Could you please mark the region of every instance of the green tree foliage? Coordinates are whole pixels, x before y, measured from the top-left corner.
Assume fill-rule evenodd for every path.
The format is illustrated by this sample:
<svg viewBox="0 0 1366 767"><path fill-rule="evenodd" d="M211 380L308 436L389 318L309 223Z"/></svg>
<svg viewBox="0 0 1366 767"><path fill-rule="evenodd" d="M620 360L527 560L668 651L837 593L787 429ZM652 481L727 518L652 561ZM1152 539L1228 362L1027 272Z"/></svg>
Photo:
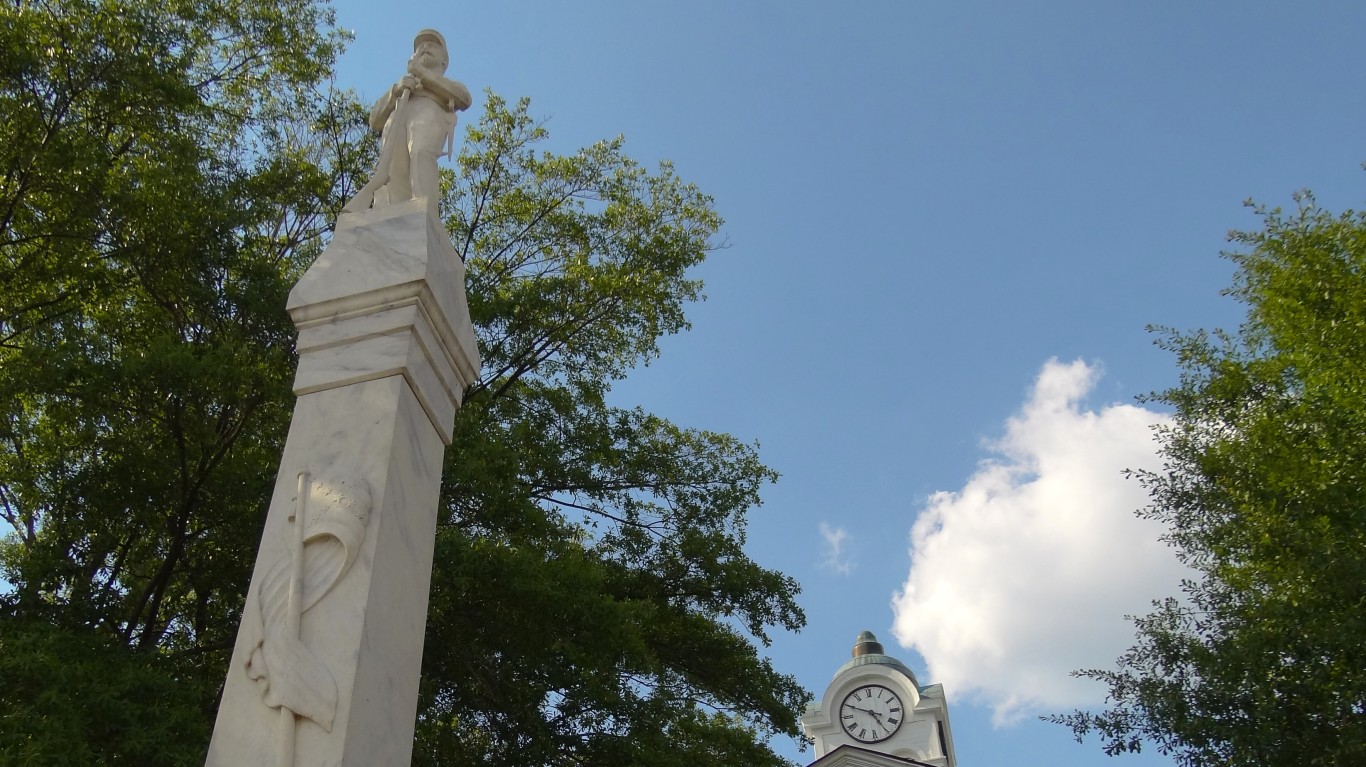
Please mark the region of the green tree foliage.
<svg viewBox="0 0 1366 767"><path fill-rule="evenodd" d="M157 730L122 727L116 721L184 721L185 713L161 710L164 697L141 690L188 690L194 719L207 721L222 674L221 648L230 646L288 410L292 331L279 303L325 233L323 212L339 195L343 169L324 137L346 131L343 111L318 93L340 41L326 30L329 17L311 3L250 0L180 2L63 0L0 4L0 201L0 512L12 531L0 549L0 564L13 592L4 596L0 651L18 672L0 685L0 762L89 764L118 759L141 764L183 763L184 743L169 743L158 759L143 740ZM86 737L86 754L68 742L78 732ZM189 738L203 728L177 728Z"/></svg>
<svg viewBox="0 0 1366 767"><path fill-rule="evenodd" d="M0 567L13 588L0 601L0 762L201 764L291 410L294 332L282 307L289 287L325 243L330 222L375 151L357 104L325 87L338 42L329 14L310 0L64 0L60 3L5 2L0 24L0 207L0 513L14 530L0 545ZM708 255L719 221L709 199L664 166L650 173L624 156L620 139L561 156L540 150L546 132L518 106L491 96L441 200L449 231L469 270L469 299L486 366L457 420L457 442L448 452L415 760L426 764L781 763L764 742L773 734L795 735L805 693L758 654L770 631L803 625L791 579L756 565L743 551L746 515L773 476L749 446L723 434L681 428L649 413L607 404L610 383L657 354L657 338L687 328L683 309L702 289L686 272Z"/></svg>
<svg viewBox="0 0 1366 767"><path fill-rule="evenodd" d="M164 662L158 654L130 652L126 646L106 632L37 621L4 622L0 674L5 686L0 691L0 762L9 765L92 765L111 763L145 765L202 764L211 724L204 716L199 691L159 666Z"/></svg>
<svg viewBox="0 0 1366 767"><path fill-rule="evenodd" d="M1248 307L1247 319L1236 333L1163 331L1163 345L1176 355L1182 373L1180 384L1154 398L1175 408L1173 424L1160 432L1165 468L1139 476L1153 498L1144 515L1167 523L1170 544L1201 577L1184 585L1185 597L1157 603L1154 613L1137 620L1137 643L1118 660L1118 669L1082 672L1109 686L1109 708L1054 718L1081 735L1098 733L1107 752L1137 751L1146 739L1185 765L1359 765L1366 762L1366 529L1366 215L1351 212L1333 216L1305 194L1294 213L1261 209L1262 231L1235 233L1237 277L1229 293Z"/></svg>

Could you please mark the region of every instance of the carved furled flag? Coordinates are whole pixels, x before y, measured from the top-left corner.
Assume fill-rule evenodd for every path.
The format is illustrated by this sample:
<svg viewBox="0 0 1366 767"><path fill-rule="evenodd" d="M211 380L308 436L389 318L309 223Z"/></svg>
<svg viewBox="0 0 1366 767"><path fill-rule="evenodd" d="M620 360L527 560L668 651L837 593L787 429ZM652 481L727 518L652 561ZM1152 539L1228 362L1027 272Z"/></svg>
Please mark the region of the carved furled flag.
<svg viewBox="0 0 1366 767"><path fill-rule="evenodd" d="M269 569L261 582L255 609L248 608L246 619L254 621L259 638L246 664L246 674L257 683L265 704L273 708L285 707L298 716L307 717L330 732L337 705L337 685L330 671L302 642L289 611L296 609L302 614L318 603L345 574L359 553L371 507L371 497L364 479L310 482L311 510L303 521L302 546L279 558ZM293 572L301 572L300 603L295 607L290 600ZM302 556L302 567L295 568L293 558ZM296 498L296 508L303 506Z"/></svg>

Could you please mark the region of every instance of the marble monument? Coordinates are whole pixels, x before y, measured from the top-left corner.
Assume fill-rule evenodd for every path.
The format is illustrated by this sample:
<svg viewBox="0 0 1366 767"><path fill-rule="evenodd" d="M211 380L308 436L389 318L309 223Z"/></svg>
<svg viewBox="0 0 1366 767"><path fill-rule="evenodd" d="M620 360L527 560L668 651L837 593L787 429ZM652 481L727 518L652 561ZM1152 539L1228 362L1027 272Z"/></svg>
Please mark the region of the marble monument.
<svg viewBox="0 0 1366 767"><path fill-rule="evenodd" d="M438 155L454 124L454 111L470 105L465 87L439 76L446 64L444 40L431 29L420 32L407 73L376 108L375 118L385 132L381 162L364 203L347 206L326 249L290 293L287 308L299 331L295 406L206 762L213 767L371 767L410 764L444 450L464 391L478 377L479 356L466 302L464 267L434 213Z"/></svg>

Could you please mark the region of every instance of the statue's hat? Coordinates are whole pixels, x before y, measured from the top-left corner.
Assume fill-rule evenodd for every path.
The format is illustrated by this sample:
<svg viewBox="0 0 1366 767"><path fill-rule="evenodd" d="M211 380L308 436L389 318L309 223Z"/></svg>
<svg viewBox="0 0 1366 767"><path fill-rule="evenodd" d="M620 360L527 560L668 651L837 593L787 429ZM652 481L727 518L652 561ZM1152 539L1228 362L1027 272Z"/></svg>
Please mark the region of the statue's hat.
<svg viewBox="0 0 1366 767"><path fill-rule="evenodd" d="M425 39L431 39L438 43L444 49L448 48L446 42L443 36L437 30L426 28L418 32L413 41L413 46L415 51L421 42Z"/></svg>

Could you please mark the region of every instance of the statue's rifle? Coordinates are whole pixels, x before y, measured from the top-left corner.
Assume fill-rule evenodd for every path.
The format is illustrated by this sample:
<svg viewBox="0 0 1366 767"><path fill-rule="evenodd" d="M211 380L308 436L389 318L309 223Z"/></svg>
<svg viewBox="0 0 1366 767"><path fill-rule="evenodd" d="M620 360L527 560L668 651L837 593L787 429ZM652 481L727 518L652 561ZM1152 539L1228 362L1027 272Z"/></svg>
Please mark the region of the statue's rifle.
<svg viewBox="0 0 1366 767"><path fill-rule="evenodd" d="M390 118L389 125L389 135L384 136L379 159L373 176L343 208L344 212L358 212L370 209L376 192L389 181L394 154L397 150L398 144L407 144L407 116L405 112L412 89L405 87Z"/></svg>

